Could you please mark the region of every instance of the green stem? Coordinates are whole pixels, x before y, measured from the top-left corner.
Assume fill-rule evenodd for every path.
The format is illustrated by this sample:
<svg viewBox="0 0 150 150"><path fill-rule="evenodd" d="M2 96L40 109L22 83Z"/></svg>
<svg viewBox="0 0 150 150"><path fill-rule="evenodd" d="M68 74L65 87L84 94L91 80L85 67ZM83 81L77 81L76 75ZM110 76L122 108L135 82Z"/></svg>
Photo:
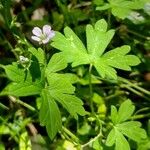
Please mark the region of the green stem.
<svg viewBox="0 0 150 150"><path fill-rule="evenodd" d="M108 100L116 97L122 95L126 94L125 93L124 91L118 91L120 92L116 92L115 94L110 95L106 97L105 96L105 100Z"/></svg>
<svg viewBox="0 0 150 150"><path fill-rule="evenodd" d="M136 111L134 115L138 114L142 112L150 110L150 108L149 107L145 107L145 108L140 109Z"/></svg>
<svg viewBox="0 0 150 150"><path fill-rule="evenodd" d="M17 98L13 96L8 96L11 101L15 103L17 103L27 108L32 111L36 111L36 109L30 105L24 102Z"/></svg>
<svg viewBox="0 0 150 150"><path fill-rule="evenodd" d="M148 94L146 95L150 95L150 92L143 88L138 86L139 85L133 84L135 83L130 82L127 80L123 78L119 77L118 78L119 80L123 82L128 84L129 85L142 92L143 93Z"/></svg>
<svg viewBox="0 0 150 150"><path fill-rule="evenodd" d="M144 39L149 40L150 40L150 37L145 36L136 32L129 29L127 29L127 33L128 32L137 36Z"/></svg>
<svg viewBox="0 0 150 150"><path fill-rule="evenodd" d="M108 20L107 18L108 25L108 29L110 29L111 25L111 9L108 9Z"/></svg>
<svg viewBox="0 0 150 150"><path fill-rule="evenodd" d="M70 131L66 128L67 127L62 126L62 130L68 135L70 136L72 140L76 142L78 144L79 144L79 140L78 137L77 137Z"/></svg>
<svg viewBox="0 0 150 150"><path fill-rule="evenodd" d="M91 75L92 68L92 64L90 64L89 69L89 86L90 100L90 106L92 114L94 114L94 110L93 101L92 97L93 99L93 93L92 80L92 73Z"/></svg>
<svg viewBox="0 0 150 150"><path fill-rule="evenodd" d="M149 98L145 96L141 93L138 91L127 85L121 85L122 88L125 88L137 95L144 98L149 101L150 101L150 99Z"/></svg>
<svg viewBox="0 0 150 150"><path fill-rule="evenodd" d="M146 114L142 114L133 116L129 119L133 120L142 119L143 118L150 117L150 113Z"/></svg>
<svg viewBox="0 0 150 150"><path fill-rule="evenodd" d="M1 103L0 102L0 107L4 109L9 110L9 108L3 104Z"/></svg>
<svg viewBox="0 0 150 150"><path fill-rule="evenodd" d="M100 130L100 133L88 142L81 146L82 149L87 146L91 144L95 141L100 137L102 137L102 132Z"/></svg>

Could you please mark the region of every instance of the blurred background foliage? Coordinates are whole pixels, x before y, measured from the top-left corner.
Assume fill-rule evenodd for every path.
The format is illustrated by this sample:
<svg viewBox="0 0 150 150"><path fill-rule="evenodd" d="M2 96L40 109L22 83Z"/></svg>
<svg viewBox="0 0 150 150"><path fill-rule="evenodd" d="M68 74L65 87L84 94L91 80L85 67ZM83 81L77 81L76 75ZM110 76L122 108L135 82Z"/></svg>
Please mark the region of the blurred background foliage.
<svg viewBox="0 0 150 150"><path fill-rule="evenodd" d="M37 43L31 40L31 36L33 27L37 26L41 27L46 24L51 25L54 30L63 32L63 28L66 26L70 26L85 44L85 27L88 23L93 24L99 19L104 18L108 23L110 28L116 29L116 33L109 47L109 49L126 44L131 46L133 54L137 55L141 60L141 64L133 69L132 73L123 71L119 71L119 76L124 77L119 79L117 83L116 83L93 76L94 92L93 100L95 105L95 110L101 119L107 121L110 110L110 105L114 104L118 106L121 102L127 98L130 98L136 106L137 110L135 119L141 121L148 134L150 134L150 71L150 2L144 5L143 9L135 10L125 18L121 19L111 14L110 9L102 10L97 10L98 7L102 6L109 1L103 0L93 0L89 1L85 0L6 0L0 0L0 64L6 65L18 60L18 56L22 54L28 55L27 52L28 45L32 44L36 47L38 47ZM74 144L65 138L66 137L65 133L60 132L54 141L50 141L44 128L39 125L38 112L40 101L37 97L28 97L17 100L10 96L6 97L0 96L0 150L7 149L13 149L28 150L33 149L44 150L48 149L67 150L75 150ZM62 118L64 125L74 133L85 143L97 134L97 123L92 117L86 118L80 118L77 122L71 117L67 113L62 107ZM68 72L77 74L78 78L76 93L84 102L85 110L89 110L88 102L87 102L89 90L88 89L88 68L80 66L72 70L68 67ZM143 141L137 146L131 141L132 149L146 150L150 149L150 140L148 139ZM9 81L6 76L3 69L0 68L0 90L2 90ZM97 140L86 149L93 149L97 150L101 149L98 141ZM50 45L46 45L47 56L50 57L55 51ZM104 128L105 131L109 130L109 126Z"/></svg>

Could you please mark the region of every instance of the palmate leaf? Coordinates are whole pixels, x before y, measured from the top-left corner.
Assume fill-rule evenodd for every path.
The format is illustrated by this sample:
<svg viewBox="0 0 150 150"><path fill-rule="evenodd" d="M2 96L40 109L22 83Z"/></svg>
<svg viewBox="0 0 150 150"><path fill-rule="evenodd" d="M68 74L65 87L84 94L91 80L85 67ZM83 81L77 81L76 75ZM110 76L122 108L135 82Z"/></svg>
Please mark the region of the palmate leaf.
<svg viewBox="0 0 150 150"><path fill-rule="evenodd" d="M75 87L71 84L74 82L74 78L75 77L70 74L65 74L55 73L59 71L60 71L65 68L66 68L67 64L66 60L63 58L61 54L57 53L53 55L48 64L45 72L47 80L47 85L44 90L43 90L41 95L43 100L42 103L40 110L40 121L42 125L46 126L47 131L50 138L53 139L58 131L61 129L61 119L59 110L56 102L59 102L71 115L77 119L78 115L85 115L86 113L83 107L83 102L78 98L74 95Z"/></svg>
<svg viewBox="0 0 150 150"><path fill-rule="evenodd" d="M42 89L44 86L44 71L45 59L43 50L41 49L36 50L35 48L31 48L29 50L32 54L31 63L30 68L25 70L20 64L15 62L10 65L8 65L4 66L5 71L8 78L13 82L7 85L5 89L1 92L1 95L6 95L23 96L27 96L40 94Z"/></svg>
<svg viewBox="0 0 150 150"><path fill-rule="evenodd" d="M118 17L119 18L124 19L134 10L136 10L144 8L144 6L148 0L108 0L109 3L105 3L105 5L97 7L96 10L100 10L100 11L102 10L111 9L111 11L113 15Z"/></svg>
<svg viewBox="0 0 150 150"><path fill-rule="evenodd" d="M65 74L56 73L56 71L59 71L65 68L67 63L63 57L60 57L60 54L56 53L58 54L54 54L47 66L46 70L46 74L48 83L48 87L47 88L51 97L52 97L60 103L61 103L63 107L67 109L70 114L76 118L78 114L83 115L85 115L85 111L82 105L83 105L83 102L78 98L74 95L75 88L74 87L72 84L72 80L73 81L71 78L73 77L71 75Z"/></svg>
<svg viewBox="0 0 150 150"><path fill-rule="evenodd" d="M125 121L129 119L133 113L135 109L135 107L130 100L126 100L126 101L122 103L118 111L118 113L116 107L112 106L111 109L111 119L114 124L117 124Z"/></svg>
<svg viewBox="0 0 150 150"><path fill-rule="evenodd" d="M60 54L65 58L68 63L72 63L73 68L74 67L80 65L87 64L91 64L95 67L97 71L103 78L107 77L113 79L117 79L117 73L115 69L113 68L116 68L124 70L131 70L130 66L134 66L139 64L140 60L136 56L132 55L128 55L126 54L130 52L130 47L126 45L116 48L106 53L103 53L110 42L115 32L112 30L107 31L107 24L105 20L101 19L95 23L94 27L91 25L87 25L86 28L87 48L88 49L86 49L81 41L73 31L68 27L67 26L64 30L64 35L58 32L57 32L55 37L53 39L52 46L60 50L61 52Z"/></svg>
<svg viewBox="0 0 150 150"><path fill-rule="evenodd" d="M111 131L109 133L107 137L106 144L108 146L113 146L115 143L115 150L125 149L126 150L130 150L130 147L128 142L125 137L127 137L131 139L136 142L140 142L141 140L146 138L147 136L145 130L141 128L141 123L137 121L127 121L131 116L133 113L135 109L135 108L131 101L130 100L126 100L126 101L122 103L117 113L117 108L114 106L111 107L111 119L113 123L113 127Z"/></svg>
<svg viewBox="0 0 150 150"><path fill-rule="evenodd" d="M138 142L142 139L140 138L145 139L146 137L146 133L144 129L140 128L141 127L141 123L137 121L128 121L117 125L118 130L123 134L133 140L137 142Z"/></svg>
<svg viewBox="0 0 150 150"><path fill-rule="evenodd" d="M28 70L25 71L24 69L20 67L17 63L14 63L11 65L4 66L5 71L8 78L13 82L7 85L4 90L0 93L1 95L5 95L22 96L27 96L40 94L41 91L44 85L43 86L43 82L40 77L40 70L36 70L34 69L36 76L33 76L32 78L32 73ZM31 66L31 69L33 72L32 68Z"/></svg>

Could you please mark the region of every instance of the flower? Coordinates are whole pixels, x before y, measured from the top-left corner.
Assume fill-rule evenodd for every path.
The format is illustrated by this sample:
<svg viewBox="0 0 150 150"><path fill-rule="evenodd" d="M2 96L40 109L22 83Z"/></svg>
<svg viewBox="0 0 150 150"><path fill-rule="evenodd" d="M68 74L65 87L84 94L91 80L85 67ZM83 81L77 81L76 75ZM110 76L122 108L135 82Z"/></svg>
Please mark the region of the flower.
<svg viewBox="0 0 150 150"><path fill-rule="evenodd" d="M51 26L47 25L44 25L42 29L42 30L38 27L34 27L32 31L33 35L33 36L30 37L35 41L39 42L39 44L47 44L55 35L55 33L52 29L51 31Z"/></svg>
<svg viewBox="0 0 150 150"><path fill-rule="evenodd" d="M25 63L29 62L29 59L21 55L20 57L19 55L19 62L21 63Z"/></svg>

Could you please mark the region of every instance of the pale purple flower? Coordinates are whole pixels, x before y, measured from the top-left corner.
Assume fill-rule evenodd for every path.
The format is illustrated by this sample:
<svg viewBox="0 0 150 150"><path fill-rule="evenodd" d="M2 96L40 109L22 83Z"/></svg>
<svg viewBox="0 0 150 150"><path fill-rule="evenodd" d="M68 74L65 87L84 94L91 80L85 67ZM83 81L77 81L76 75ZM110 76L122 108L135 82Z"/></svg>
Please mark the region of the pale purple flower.
<svg viewBox="0 0 150 150"><path fill-rule="evenodd" d="M51 26L47 25L44 25L42 29L41 29L38 27L34 27L32 31L33 35L33 36L30 37L35 41L39 42L39 44L47 44L55 35L55 33L52 29L51 31Z"/></svg>

